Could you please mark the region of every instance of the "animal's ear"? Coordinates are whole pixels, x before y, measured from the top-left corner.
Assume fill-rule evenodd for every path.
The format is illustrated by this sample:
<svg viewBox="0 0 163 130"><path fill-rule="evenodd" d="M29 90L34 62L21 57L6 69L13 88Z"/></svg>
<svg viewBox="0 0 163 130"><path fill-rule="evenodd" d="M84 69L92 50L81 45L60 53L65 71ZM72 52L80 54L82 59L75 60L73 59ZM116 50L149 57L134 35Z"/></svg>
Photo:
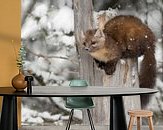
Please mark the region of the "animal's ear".
<svg viewBox="0 0 163 130"><path fill-rule="evenodd" d="M86 35L85 34L82 30L81 32L81 36L82 42L84 40Z"/></svg>
<svg viewBox="0 0 163 130"><path fill-rule="evenodd" d="M81 40L80 47L83 48L86 46L84 45L86 36L84 32L82 30L81 32Z"/></svg>
<svg viewBox="0 0 163 130"><path fill-rule="evenodd" d="M99 38L104 37L105 37L105 36L102 30L98 29L95 34L95 37Z"/></svg>
<svg viewBox="0 0 163 130"><path fill-rule="evenodd" d="M99 30L101 38L102 37L104 37L105 36L103 30Z"/></svg>

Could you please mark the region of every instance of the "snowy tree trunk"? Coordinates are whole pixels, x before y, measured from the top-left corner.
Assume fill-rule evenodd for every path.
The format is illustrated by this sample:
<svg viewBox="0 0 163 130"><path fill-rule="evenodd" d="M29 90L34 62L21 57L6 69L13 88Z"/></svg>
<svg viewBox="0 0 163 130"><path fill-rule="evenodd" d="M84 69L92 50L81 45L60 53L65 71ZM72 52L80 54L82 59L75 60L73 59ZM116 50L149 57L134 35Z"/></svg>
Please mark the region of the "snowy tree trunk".
<svg viewBox="0 0 163 130"><path fill-rule="evenodd" d="M163 58L163 9L161 9L162 17L162 23L161 28L161 32L162 36L161 34L162 42L162 60ZM163 60L162 62L162 71L163 69ZM163 71L162 73L162 82L163 80ZM163 2L162 0L162 4L163 6Z"/></svg>
<svg viewBox="0 0 163 130"><path fill-rule="evenodd" d="M116 70L114 74L110 76L106 75L104 77L104 86L115 87L130 87L137 88L139 87L138 70L137 72L138 68L137 60L136 58L134 59L124 59L118 62L116 68ZM127 97L128 96L124 97L124 102L125 110L126 115L127 115L127 111L131 109L140 109L140 96L131 96ZM128 122L128 118L127 118L127 122ZM125 116L127 117L128 117L129 116Z"/></svg>
<svg viewBox="0 0 163 130"><path fill-rule="evenodd" d="M88 81L90 85L94 85L98 86L99 85L103 85L107 87L113 86L118 87L139 87L138 77L137 70L137 61L136 59L132 59L124 60L126 61L122 64L119 62L117 65L116 72L111 76L105 75L104 72L97 69L96 65L93 60L81 47L82 38L81 37L82 31L84 32L88 29L89 29L93 28L92 5L92 1L84 0L74 0L74 7L75 33L77 49L79 55L80 69L80 78L84 79ZM94 98L95 106L92 113L93 113L93 118L95 123L98 124L104 124L108 125L109 123L109 113L110 109L109 102L109 98L104 97L102 98ZM126 98L125 96L125 106L126 110L133 108L140 108L140 100L138 96L130 98L132 97ZM88 122L88 119L86 114L84 114L84 123Z"/></svg>
<svg viewBox="0 0 163 130"><path fill-rule="evenodd" d="M102 73L97 69L96 65L93 60L92 57L89 56L85 50L82 49L80 45L82 40L81 37L82 30L84 32L88 29L89 29L93 28L93 24L92 9L92 1L84 0L74 0L74 10L75 30L75 34L77 46L78 53L80 57L79 56L80 68L80 78L88 81L90 85L102 85ZM106 116L108 112L108 105L107 107L106 105L105 98L95 98L94 100L96 107L95 106L95 111L93 112L93 116L95 123L97 123L105 121L108 116ZM84 123L88 122L88 118L86 114L83 115L84 119ZM105 108L104 106L106 106L106 108L107 109L102 109ZM102 114L101 112L102 110Z"/></svg>

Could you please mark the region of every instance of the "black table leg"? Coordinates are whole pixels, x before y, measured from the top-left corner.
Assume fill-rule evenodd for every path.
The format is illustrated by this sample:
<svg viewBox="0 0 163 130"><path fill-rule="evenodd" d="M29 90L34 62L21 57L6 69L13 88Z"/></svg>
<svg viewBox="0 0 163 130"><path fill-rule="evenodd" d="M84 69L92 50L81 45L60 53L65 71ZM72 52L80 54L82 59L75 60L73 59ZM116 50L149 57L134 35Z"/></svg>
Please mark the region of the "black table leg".
<svg viewBox="0 0 163 130"><path fill-rule="evenodd" d="M3 99L2 111L1 115L0 130L18 130L17 119L17 97L15 96L4 96Z"/></svg>
<svg viewBox="0 0 163 130"><path fill-rule="evenodd" d="M123 100L122 96L111 96L110 103L110 130L127 130L127 127L125 114Z"/></svg>

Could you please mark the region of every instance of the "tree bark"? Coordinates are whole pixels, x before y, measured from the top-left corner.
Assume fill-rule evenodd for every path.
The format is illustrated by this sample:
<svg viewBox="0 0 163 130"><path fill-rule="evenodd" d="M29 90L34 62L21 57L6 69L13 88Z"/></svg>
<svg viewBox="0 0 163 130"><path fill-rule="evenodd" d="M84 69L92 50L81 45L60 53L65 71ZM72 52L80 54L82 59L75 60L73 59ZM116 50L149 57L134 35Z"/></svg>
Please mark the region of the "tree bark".
<svg viewBox="0 0 163 130"><path fill-rule="evenodd" d="M102 73L97 69L96 65L93 60L91 56L87 54L87 52L81 48L81 43L82 39L81 35L83 31L84 32L88 29L92 29L93 27L93 16L92 11L93 9L91 0L74 0L74 15L75 27L75 31L76 45L79 57L79 62L80 68L79 72L80 76L79 77L88 81L90 85L102 85ZM101 113L101 106L103 106L103 103L100 101L103 99L97 98L94 99L95 103L95 109L100 112L95 112L95 114L93 114L93 120L94 118L95 122L99 122L99 119L105 116L105 111L108 109L104 110L103 109L103 113ZM86 113L84 113L83 116L84 117L83 119L84 123L88 122L88 119ZM105 118L102 119L105 120ZM102 115L104 116L101 116Z"/></svg>
<svg viewBox="0 0 163 130"><path fill-rule="evenodd" d="M125 59L121 60L117 63L116 70L114 74L110 76L106 75L104 77L104 86L113 87L129 87L138 88L139 86L138 69L138 65L137 58L133 59ZM127 111L131 109L140 109L140 96L131 96L127 97L127 96L123 98L124 100L125 111L126 115L127 115ZM127 123L129 119L127 118ZM129 116L125 116L127 117Z"/></svg>
<svg viewBox="0 0 163 130"><path fill-rule="evenodd" d="M161 32L162 45L162 60L163 58L163 8L160 10L162 14L162 19ZM163 69L163 60L162 62L162 71ZM162 82L163 80L163 72L162 74ZM163 2L162 0L162 4L163 6Z"/></svg>
<svg viewBox="0 0 163 130"><path fill-rule="evenodd" d="M92 29L93 27L93 18L92 16L93 12L92 1L90 0L74 0L74 8L75 32L76 44L77 50L79 57L80 70L79 77L88 81L90 85L102 86L102 85L106 87L113 87L111 86L118 87L137 87L139 86L137 70L137 60L135 59L131 59L125 60L124 64L118 63L116 68L116 72L111 76L105 75L104 71L99 70L96 65L92 58L88 55L86 51L85 51L81 48L82 36L81 38L82 31L84 32L88 29ZM94 98L95 107L93 110L93 117L94 123L108 125L109 123L109 113L110 109L109 104L109 98L105 97L101 98ZM135 97L131 98L132 97L126 98L125 96L125 106L126 110L133 108L139 108L140 106L140 101L139 97ZM86 114L83 115L84 119L84 123L89 121Z"/></svg>

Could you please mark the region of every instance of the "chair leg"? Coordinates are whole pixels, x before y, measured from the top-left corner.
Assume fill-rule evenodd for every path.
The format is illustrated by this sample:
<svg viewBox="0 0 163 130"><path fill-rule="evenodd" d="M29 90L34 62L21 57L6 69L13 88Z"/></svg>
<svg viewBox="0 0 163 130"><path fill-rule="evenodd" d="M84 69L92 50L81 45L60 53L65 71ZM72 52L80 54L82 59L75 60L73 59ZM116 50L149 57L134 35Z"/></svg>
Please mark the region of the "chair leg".
<svg viewBox="0 0 163 130"><path fill-rule="evenodd" d="M140 117L137 117L137 130L140 130Z"/></svg>
<svg viewBox="0 0 163 130"><path fill-rule="evenodd" d="M69 119L66 127L66 130L69 130L70 128L71 123L74 111L74 109L72 109L70 113Z"/></svg>
<svg viewBox="0 0 163 130"><path fill-rule="evenodd" d="M150 130L154 130L153 124L152 117L148 117L148 122Z"/></svg>
<svg viewBox="0 0 163 130"><path fill-rule="evenodd" d="M129 123L128 130L132 130L133 125L134 121L134 117L132 116L131 115Z"/></svg>
<svg viewBox="0 0 163 130"><path fill-rule="evenodd" d="M91 113L89 109L87 109L88 117L90 122L91 130L95 130L94 124L92 118Z"/></svg>

